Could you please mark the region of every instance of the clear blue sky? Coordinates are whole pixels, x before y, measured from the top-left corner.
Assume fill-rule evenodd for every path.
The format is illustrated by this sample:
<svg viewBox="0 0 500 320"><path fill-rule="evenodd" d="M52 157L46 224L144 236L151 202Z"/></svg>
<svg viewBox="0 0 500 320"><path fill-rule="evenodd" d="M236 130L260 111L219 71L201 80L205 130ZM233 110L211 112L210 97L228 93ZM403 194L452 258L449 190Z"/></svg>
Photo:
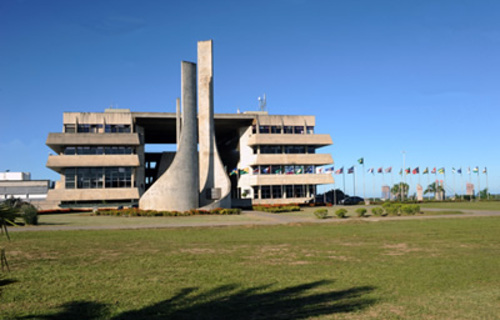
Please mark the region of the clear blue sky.
<svg viewBox="0 0 500 320"><path fill-rule="evenodd" d="M365 158L365 169L392 166L397 174L402 165L402 150L406 152L406 167L446 167L446 183L452 184L451 168L487 167L490 191L500 193L499 109L500 101L500 1L370 1L284 1L70 1L2 0L0 6L0 170L29 171L34 179L58 179L58 174L44 167L50 150L44 143L49 132L60 132L62 128L62 113L66 111L101 112L111 105L136 111L175 112L175 99L180 93L180 60L196 61L196 41L214 39L215 89L215 108L217 113L234 113L239 108L243 111L257 109L259 96L266 92L269 112L273 114L308 114L316 116L316 133L330 133L335 145L319 150L333 155L336 168L353 166L360 157ZM372 194L372 176L366 173L366 194ZM358 171L356 188L359 195L362 188L362 174ZM346 192L352 193L352 176L346 176ZM377 194L382 181L382 175L375 175ZM481 189L486 185L486 176L481 174ZM427 185L426 176L421 176L422 184ZM337 175L337 186L343 182ZM419 180L412 176L413 185Z"/></svg>

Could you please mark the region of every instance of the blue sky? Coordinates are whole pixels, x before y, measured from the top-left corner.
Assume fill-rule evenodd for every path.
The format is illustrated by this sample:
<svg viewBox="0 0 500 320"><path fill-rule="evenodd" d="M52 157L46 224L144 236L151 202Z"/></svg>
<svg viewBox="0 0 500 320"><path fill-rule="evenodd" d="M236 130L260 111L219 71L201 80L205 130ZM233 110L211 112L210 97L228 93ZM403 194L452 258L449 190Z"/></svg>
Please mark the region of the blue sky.
<svg viewBox="0 0 500 320"><path fill-rule="evenodd" d="M330 133L335 144L319 151L332 154L336 168L353 166L360 157L365 158L365 169L391 166L398 171L402 166L404 150L407 167L446 167L446 183L452 186L451 168L487 167L490 191L500 193L499 135L500 73L500 1L306 1L294 0L254 1L104 1L5 0L0 2L0 171L30 171L34 179L58 179L58 174L44 167L50 150L44 143L49 132L60 132L62 128L62 113L66 111L101 112L111 105L136 111L175 112L175 99L180 93L180 60L196 61L196 41L214 39L215 91L215 108L217 113L257 110L259 96L266 92L268 109L271 114L310 114L316 116L316 133ZM372 194L372 175L366 174L366 195ZM352 193L352 177L346 177L346 192ZM356 190L362 190L362 174L358 170ZM375 175L377 195L382 181L382 175ZM486 186L486 176L481 173L481 189ZM414 175L410 194L419 178ZM427 176L421 176L421 184L427 184ZM337 176L337 185L342 184L342 176ZM456 175L457 190L460 178Z"/></svg>

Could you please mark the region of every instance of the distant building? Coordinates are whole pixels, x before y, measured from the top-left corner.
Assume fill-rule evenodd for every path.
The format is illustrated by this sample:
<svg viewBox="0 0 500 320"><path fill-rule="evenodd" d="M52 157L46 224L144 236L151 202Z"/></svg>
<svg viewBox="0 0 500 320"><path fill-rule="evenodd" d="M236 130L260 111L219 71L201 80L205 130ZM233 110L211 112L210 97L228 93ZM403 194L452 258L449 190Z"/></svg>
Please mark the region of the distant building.
<svg viewBox="0 0 500 320"><path fill-rule="evenodd" d="M391 198L390 187L386 185L385 185L383 186L382 187L381 200L390 200Z"/></svg>
<svg viewBox="0 0 500 320"><path fill-rule="evenodd" d="M45 200L50 186L50 180L31 180L31 174L26 172L0 172L0 201L11 198L21 199L22 201L35 202Z"/></svg>

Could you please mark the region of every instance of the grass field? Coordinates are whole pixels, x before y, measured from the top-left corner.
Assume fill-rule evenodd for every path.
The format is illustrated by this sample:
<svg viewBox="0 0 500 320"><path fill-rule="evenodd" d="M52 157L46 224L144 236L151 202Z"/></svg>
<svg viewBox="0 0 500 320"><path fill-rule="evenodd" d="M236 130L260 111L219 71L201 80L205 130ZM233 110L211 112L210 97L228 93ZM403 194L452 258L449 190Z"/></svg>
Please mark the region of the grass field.
<svg viewBox="0 0 500 320"><path fill-rule="evenodd" d="M500 201L478 201L470 202L464 201L466 202L434 202L424 203L420 204L421 208L425 210L425 208L453 209L454 210L481 210L500 211Z"/></svg>
<svg viewBox="0 0 500 320"><path fill-rule="evenodd" d="M157 230L60 231L11 233L11 243L4 242L11 269L0 281L0 319L287 319L497 319L500 312L500 217L476 218L367 222L359 220L340 224L322 224L277 226L167 229Z"/></svg>

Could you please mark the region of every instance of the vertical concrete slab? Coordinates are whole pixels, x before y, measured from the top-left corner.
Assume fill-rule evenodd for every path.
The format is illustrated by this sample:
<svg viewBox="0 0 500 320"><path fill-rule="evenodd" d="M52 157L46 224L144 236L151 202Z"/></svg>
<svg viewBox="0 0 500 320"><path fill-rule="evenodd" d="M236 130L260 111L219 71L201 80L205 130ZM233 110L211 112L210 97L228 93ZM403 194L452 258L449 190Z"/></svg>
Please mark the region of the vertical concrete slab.
<svg viewBox="0 0 500 320"><path fill-rule="evenodd" d="M196 94L196 64L182 61L181 64L181 92L183 117L183 126L178 151L170 167L146 192L139 201L139 205L141 209L150 210L168 210L185 211L197 208L199 207L199 178L197 140L197 120L196 107L197 103Z"/></svg>
<svg viewBox="0 0 500 320"><path fill-rule="evenodd" d="M200 179L200 207L207 209L219 207L231 207L231 184L223 165L217 150L215 137L214 120L213 69L213 44L212 40L198 41L198 97L199 155Z"/></svg>
<svg viewBox="0 0 500 320"><path fill-rule="evenodd" d="M181 117L180 104L180 100L178 97L176 100L176 139L177 151L179 148L180 139L181 129Z"/></svg>

